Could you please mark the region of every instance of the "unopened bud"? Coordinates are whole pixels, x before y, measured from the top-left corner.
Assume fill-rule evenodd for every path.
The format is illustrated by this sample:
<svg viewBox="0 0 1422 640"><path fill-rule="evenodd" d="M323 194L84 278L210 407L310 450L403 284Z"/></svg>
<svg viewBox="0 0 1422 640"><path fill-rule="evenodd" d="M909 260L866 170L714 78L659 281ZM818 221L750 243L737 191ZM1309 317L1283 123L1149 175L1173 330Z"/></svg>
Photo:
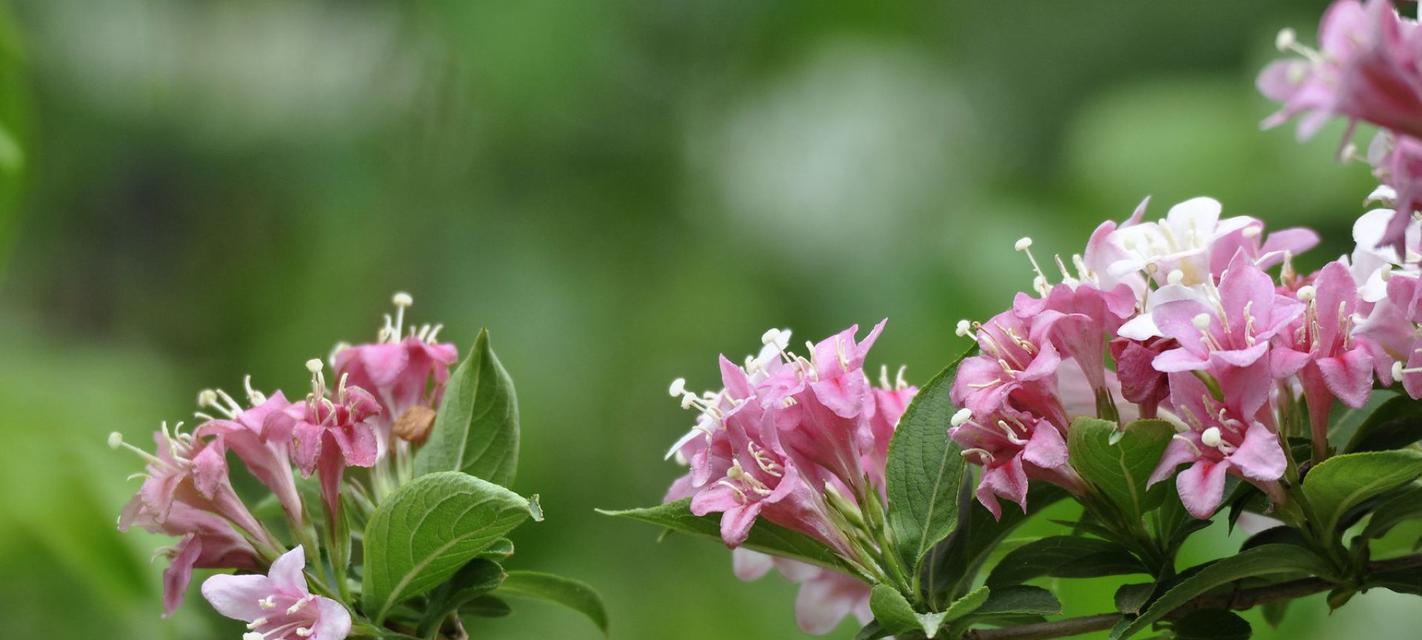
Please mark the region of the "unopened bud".
<svg viewBox="0 0 1422 640"><path fill-rule="evenodd" d="M415 444L421 444L426 441L432 429L437 413L431 408L421 405L415 405L406 410L395 422L392 429L395 436Z"/></svg>

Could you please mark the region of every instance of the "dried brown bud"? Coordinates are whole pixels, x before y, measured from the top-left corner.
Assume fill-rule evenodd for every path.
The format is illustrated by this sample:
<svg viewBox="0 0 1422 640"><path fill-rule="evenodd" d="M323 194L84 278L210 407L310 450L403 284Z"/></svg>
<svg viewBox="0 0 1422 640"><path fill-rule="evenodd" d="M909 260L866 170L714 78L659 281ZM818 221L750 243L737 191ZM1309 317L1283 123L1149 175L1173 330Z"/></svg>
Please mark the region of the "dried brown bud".
<svg viewBox="0 0 1422 640"><path fill-rule="evenodd" d="M415 405L406 410L396 421L393 426L394 435L404 440L417 444L421 444L426 441L431 430L437 413L430 408L422 405Z"/></svg>

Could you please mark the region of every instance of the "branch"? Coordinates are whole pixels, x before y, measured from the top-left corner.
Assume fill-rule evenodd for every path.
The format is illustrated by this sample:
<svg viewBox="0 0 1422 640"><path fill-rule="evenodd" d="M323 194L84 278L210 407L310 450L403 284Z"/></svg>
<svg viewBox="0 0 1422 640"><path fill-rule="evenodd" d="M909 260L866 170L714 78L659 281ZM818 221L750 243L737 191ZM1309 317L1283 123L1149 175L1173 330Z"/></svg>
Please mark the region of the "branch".
<svg viewBox="0 0 1422 640"><path fill-rule="evenodd" d="M1197 597L1168 614L1165 619L1176 619L1192 611L1216 609L1235 610L1246 610L1265 603L1299 598L1330 590L1337 584L1312 577L1277 584ZM1111 613L1006 627L968 630L962 640L1049 640L1109 629L1122 619L1123 615ZM1378 573L1422 566L1422 554L1369 563L1368 573Z"/></svg>

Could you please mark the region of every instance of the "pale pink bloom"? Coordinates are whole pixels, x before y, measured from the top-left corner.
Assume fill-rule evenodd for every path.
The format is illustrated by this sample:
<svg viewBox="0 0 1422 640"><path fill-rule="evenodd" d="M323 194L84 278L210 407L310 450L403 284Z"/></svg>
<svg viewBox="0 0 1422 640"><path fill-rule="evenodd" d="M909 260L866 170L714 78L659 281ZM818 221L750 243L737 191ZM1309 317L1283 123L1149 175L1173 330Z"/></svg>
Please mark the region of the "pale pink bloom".
<svg viewBox="0 0 1422 640"><path fill-rule="evenodd" d="M274 493L293 526L301 527L304 520L302 504L295 483L289 447L296 420L287 412L291 404L279 390L268 396L252 389L249 381L247 391L250 407L244 408L230 396L219 390L206 390L199 395L199 405L220 413L220 418L199 414L208 420L195 430L196 438L213 437L232 450L255 477Z"/></svg>
<svg viewBox="0 0 1422 640"><path fill-rule="evenodd" d="M131 501L120 518L119 530L126 531L132 526L138 526L148 531L182 538L176 546L163 552L169 559L169 565L163 573L163 599L164 617L170 616L181 604L195 568L244 569L257 569L261 564L254 548L227 520L213 513L200 510L181 502L175 502L161 522L154 518L152 512L144 511L138 501Z"/></svg>
<svg viewBox="0 0 1422 640"><path fill-rule="evenodd" d="M1029 479L1042 479L1079 493L1081 488L1081 479L1069 465L1064 431L1043 418L1004 406L996 412L982 416L965 409L954 416L950 437L962 447L965 459L983 468L975 496L996 517L1002 517L998 498L1004 498L1016 504L1025 512Z"/></svg>
<svg viewBox="0 0 1422 640"><path fill-rule="evenodd" d="M1136 298L1129 285L1119 284L1108 291L1087 283L1063 283L1052 287L1041 299L1019 292L1014 299L1013 311L1019 318L1035 318L1048 311L1062 314L1052 327L1048 335L1056 350L1076 361L1087 380L1098 395L1106 393L1106 373L1104 357L1106 342L1136 312Z"/></svg>
<svg viewBox="0 0 1422 640"><path fill-rule="evenodd" d="M1265 127L1276 126L1297 115L1302 115L1297 132L1301 140L1312 136L1329 119L1338 115L1353 121L1363 121L1411 135L1422 136L1422 75L1419 71L1419 39L1416 21L1402 18L1389 0L1338 0L1326 10L1319 27L1319 51L1308 50L1292 41L1292 32L1280 33L1280 48L1299 52L1303 57L1273 62L1261 72L1256 85L1266 97L1283 103L1281 109L1263 122Z"/></svg>
<svg viewBox="0 0 1422 640"><path fill-rule="evenodd" d="M1197 197L1172 206L1165 218L1154 222L1141 221L1148 201L1143 201L1130 218L1119 226L1111 222L1103 223L1093 234L1087 248L1084 260L1087 270L1101 288L1109 289L1124 283L1134 290L1138 298L1146 299L1147 278L1162 286L1171 282L1188 286L1209 283L1214 274L1212 267L1217 243L1244 233L1247 229L1261 227L1256 219L1244 215L1221 219L1222 205L1211 197ZM1284 235L1278 243L1293 245L1298 240ZM1236 242L1232 242L1227 260L1232 257Z"/></svg>
<svg viewBox="0 0 1422 640"><path fill-rule="evenodd" d="M965 359L959 366L950 394L955 405L969 409L974 415L993 415L1012 398L1014 406L1043 416L1064 427L1069 421L1055 395L1055 375L1063 359L1051 339L1054 326L1064 315L1050 310L1023 319L1010 310L999 314L976 328L975 337L980 349L980 355Z"/></svg>
<svg viewBox="0 0 1422 640"><path fill-rule="evenodd" d="M862 465L872 484L884 495L885 488L885 472L889 447L900 419L909 404L918 392L918 388L907 383L903 377L903 369L900 369L897 380L890 382L886 370L882 372L880 386L871 389L872 399L870 405L872 410L861 430Z"/></svg>
<svg viewBox="0 0 1422 640"><path fill-rule="evenodd" d="M774 568L788 579L801 585L796 602L796 622L804 632L815 635L824 635L834 630L844 618L853 615L862 626L873 618L869 606L870 586L862 581L845 574L785 558L776 557L745 549L734 549L733 554L734 574L743 581L757 580Z"/></svg>
<svg viewBox="0 0 1422 640"><path fill-rule="evenodd" d="M161 531L177 505L184 505L222 518L255 540L270 541L270 536L237 495L231 484L223 446L220 440L204 440L176 430L170 433L165 423L163 430L155 433L156 454L149 454L134 447L129 447L147 459L142 486L123 511L118 525L122 531L135 524L152 531ZM128 446L115 434L110 437L113 446ZM184 530L174 535L181 535L191 532Z"/></svg>
<svg viewBox="0 0 1422 640"><path fill-rule="evenodd" d="M1171 372L1202 370L1214 366L1248 367L1268 355L1270 339L1304 312L1304 304L1277 293L1271 278L1240 253L1220 278L1219 286L1208 288L1201 297L1187 297L1160 304L1152 312L1153 321L1165 335L1176 340L1180 346L1155 357L1153 365L1158 371ZM1285 377L1294 371L1276 371L1273 377Z"/></svg>
<svg viewBox="0 0 1422 640"><path fill-rule="evenodd" d="M1359 294L1364 303L1375 303L1387 297L1387 278L1397 271L1417 274L1419 257L1410 249L1400 254L1392 244L1383 242L1388 226L1395 220L1394 209L1373 209L1359 217L1353 225L1352 234L1355 246L1349 267L1355 281L1359 286ZM1422 247L1422 224L1414 218L1408 222L1404 235L1404 247ZM1390 187L1379 187L1368 200L1373 201L1392 201L1396 194Z"/></svg>
<svg viewBox="0 0 1422 640"><path fill-rule="evenodd" d="M1171 477L1179 465L1191 465L1176 477L1177 490L1187 511L1196 518L1205 519L1213 515L1222 500L1226 475L1235 475L1253 483L1272 496L1278 494L1277 481L1285 470L1286 460L1277 435L1260 420L1267 411L1265 407L1273 381L1266 362L1260 361L1251 367L1218 369L1211 372L1226 394L1223 401L1216 400L1202 381L1190 372L1169 374L1172 412L1187 429L1175 435L1149 481L1151 485Z"/></svg>
<svg viewBox="0 0 1422 640"><path fill-rule="evenodd" d="M1422 328L1418 325L1422 317L1422 289L1417 275L1397 273L1387 279L1387 296L1375 304L1369 314L1359 325L1354 335L1363 338L1371 353L1379 381L1389 386L1400 380L1405 390L1412 398L1422 398Z"/></svg>
<svg viewBox="0 0 1422 640"><path fill-rule="evenodd" d="M340 485L347 466L372 467L378 458L377 438L368 420L380 413L381 407L374 397L361 388L346 385L344 381L333 391L326 388L320 360L313 359L307 363L313 377L313 390L304 401L287 407L286 412L295 422L292 428L292 458L306 478L317 472L320 479L323 500L332 518L340 512Z"/></svg>
<svg viewBox="0 0 1422 640"><path fill-rule="evenodd" d="M298 546L279 557L272 565L268 575L216 575L207 579L202 586L203 595L219 613L229 618L245 621L251 631L243 636L245 640L344 640L351 631L351 615L340 602L310 593L303 572L305 568L304 549Z"/></svg>
<svg viewBox="0 0 1422 640"><path fill-rule="evenodd" d="M1306 303L1306 311L1296 322L1278 336L1280 359L1293 361L1282 368L1297 370L1309 410L1314 438L1325 439L1330 410L1335 396L1351 407L1362 407L1372 390L1374 365L1366 339L1353 336L1354 315L1361 308L1356 285L1346 265L1335 260L1327 265L1297 292L1298 298Z"/></svg>
<svg viewBox="0 0 1422 640"><path fill-rule="evenodd" d="M1380 183L1389 186L1389 202L1395 210L1377 244L1388 246L1400 255L1406 255L1409 248L1407 241L1407 229L1414 221L1413 212L1422 211L1422 141L1407 135L1391 135L1380 133L1371 145L1368 156L1374 168L1374 174ZM1422 46L1421 38L1418 46Z"/></svg>

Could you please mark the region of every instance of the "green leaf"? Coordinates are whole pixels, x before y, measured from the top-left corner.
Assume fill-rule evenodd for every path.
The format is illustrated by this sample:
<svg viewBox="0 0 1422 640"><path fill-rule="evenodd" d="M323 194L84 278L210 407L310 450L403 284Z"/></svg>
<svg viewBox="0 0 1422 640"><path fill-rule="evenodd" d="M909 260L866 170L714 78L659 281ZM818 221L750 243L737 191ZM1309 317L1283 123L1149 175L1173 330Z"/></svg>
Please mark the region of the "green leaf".
<svg viewBox="0 0 1422 640"><path fill-rule="evenodd" d="M487 481L460 472L438 472L419 477L387 497L374 512L365 532L365 569L362 594L365 613L379 625L396 604L406 599L426 592L448 579L462 567L530 516L530 503L519 495Z"/></svg>
<svg viewBox="0 0 1422 640"><path fill-rule="evenodd" d="M1413 595L1422 595L1422 568L1415 567L1377 573L1367 578L1367 586L1372 587L1379 587L1388 589L1398 593Z"/></svg>
<svg viewBox="0 0 1422 640"><path fill-rule="evenodd" d="M903 414L890 444L886 469L886 482L889 508L887 518L890 529L904 563L916 574L923 558L933 546L944 539L952 532L958 521L958 498L965 467L960 447L949 439L947 433L954 410L950 392L958 364L973 350L969 350L940 372L920 390Z"/></svg>
<svg viewBox="0 0 1422 640"><path fill-rule="evenodd" d="M742 546L754 550L784 556L836 570L845 570L835 554L821 543L808 536L773 524L762 518L756 522ZM721 540L719 514L696 516L690 512L690 498L647 508L620 510L596 510L601 514L644 522L673 530Z"/></svg>
<svg viewBox="0 0 1422 640"><path fill-rule="evenodd" d="M1194 598L1222 586L1244 578L1281 574L1328 575L1332 573L1328 565L1309 550L1293 545L1278 544L1261 546L1241 552L1231 558L1206 565L1193 571L1187 570L1188 576L1181 579L1158 599L1143 613L1131 622L1119 625L1111 631L1110 640L1123 640L1143 630Z"/></svg>
<svg viewBox="0 0 1422 640"><path fill-rule="evenodd" d="M1321 519L1321 531L1334 532L1351 509L1365 501L1406 485L1422 475L1422 452L1406 450L1344 454L1329 458L1308 472L1303 482L1302 488L1315 517Z"/></svg>
<svg viewBox="0 0 1422 640"><path fill-rule="evenodd" d="M970 592L952 603L944 613L943 622L950 622L968 616L976 611L990 598L991 590L988 586L982 586Z"/></svg>
<svg viewBox="0 0 1422 640"><path fill-rule="evenodd" d="M1139 420L1118 431L1116 423L1092 418L1077 418L1069 431L1069 459L1073 468L1118 510L1127 522L1138 522L1153 508L1158 505L1163 492L1147 496L1147 480L1161 458L1174 433L1173 426L1162 420Z"/></svg>
<svg viewBox="0 0 1422 640"><path fill-rule="evenodd" d="M1118 588L1113 598L1116 609L1120 613L1133 615L1139 613L1153 594L1156 587L1155 583L1142 583L1140 584L1125 584Z"/></svg>
<svg viewBox="0 0 1422 640"><path fill-rule="evenodd" d="M1362 539L1373 539L1383 536L1395 526L1407 520L1422 519L1422 484L1414 482L1380 505L1376 508L1361 535Z"/></svg>
<svg viewBox="0 0 1422 640"><path fill-rule="evenodd" d="M1234 612L1216 609L1191 612L1174 623L1173 630L1177 640L1248 640L1252 634L1252 629L1247 621Z"/></svg>
<svg viewBox="0 0 1422 640"><path fill-rule="evenodd" d="M480 552L479 557L496 561L502 561L512 556L515 550L514 545L510 539L502 538L493 542L484 550ZM532 507L532 500L530 504Z"/></svg>
<svg viewBox="0 0 1422 640"><path fill-rule="evenodd" d="M442 623L448 614L455 611L498 588L506 576L501 566L495 562L484 558L475 558L463 567L448 581L442 584L432 592L417 633L424 638L436 627Z"/></svg>
<svg viewBox="0 0 1422 640"><path fill-rule="evenodd" d="M564 606L587 617L606 635L608 631L608 619L604 604L596 591L586 584L569 578L545 573L526 571L510 571L498 590L498 594L538 599Z"/></svg>
<svg viewBox="0 0 1422 640"><path fill-rule="evenodd" d="M876 621L871 621L866 625L854 636L854 640L876 640L888 637L893 634Z"/></svg>
<svg viewBox="0 0 1422 640"><path fill-rule="evenodd" d="M1098 539L1066 536L1053 536L1035 540L1013 550L998 563L986 581L989 586L996 588L1017 584L1039 577L1082 578L1150 572L1130 552L1116 543Z"/></svg>
<svg viewBox="0 0 1422 640"><path fill-rule="evenodd" d="M1328 422L1330 426L1328 436L1331 444L1340 452L1349 452L1347 445L1355 436L1363 424L1382 406L1399 395L1391 390L1374 390L1362 407L1354 408L1341 403L1334 403Z"/></svg>
<svg viewBox="0 0 1422 640"><path fill-rule="evenodd" d="M1422 403L1407 396L1397 396L1383 403L1362 421L1344 449L1347 453L1371 451L1379 451L1402 448L1422 439Z"/></svg>
<svg viewBox="0 0 1422 640"><path fill-rule="evenodd" d="M510 486L515 476L519 447L519 415L513 381L491 349L488 331L480 332L472 351L450 377L429 439L416 455L415 470L417 474L445 471L460 471L503 486Z"/></svg>
<svg viewBox="0 0 1422 640"><path fill-rule="evenodd" d="M899 591L887 585L881 584L871 588L870 607L880 628L891 634L911 634L921 632L928 638L934 638L944 623L948 613L918 613ZM861 630L861 634L868 632L868 628Z"/></svg>
<svg viewBox="0 0 1422 640"><path fill-rule="evenodd" d="M463 616L481 617L490 618L506 617L513 611L506 602L499 598L491 595L483 595L461 606L458 612Z"/></svg>
<svg viewBox="0 0 1422 640"><path fill-rule="evenodd" d="M949 538L934 548L925 564L925 583L930 592L931 602L940 603L967 590L976 580L979 571L990 555L1009 534L1032 516L1066 498L1066 492L1049 484L1039 483L1029 489L1027 513L1012 509L1004 509L1001 519L995 519L987 509L978 504L973 494L971 478L965 478L960 503L960 523Z"/></svg>
<svg viewBox="0 0 1422 640"><path fill-rule="evenodd" d="M1060 614L1062 609L1059 600L1048 590L1033 586L1018 585L992 589L986 600L966 618L977 621L1028 616L1044 616Z"/></svg>

